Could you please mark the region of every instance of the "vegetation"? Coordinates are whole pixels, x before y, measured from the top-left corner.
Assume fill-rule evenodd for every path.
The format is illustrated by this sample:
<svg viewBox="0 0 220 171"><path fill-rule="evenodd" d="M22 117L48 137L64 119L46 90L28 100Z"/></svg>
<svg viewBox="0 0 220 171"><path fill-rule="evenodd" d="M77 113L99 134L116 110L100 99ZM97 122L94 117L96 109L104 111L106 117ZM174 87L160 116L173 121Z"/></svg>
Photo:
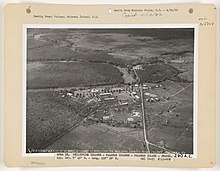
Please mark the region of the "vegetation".
<svg viewBox="0 0 220 171"><path fill-rule="evenodd" d="M146 65L144 68L144 70L137 70L137 73L141 83L145 82L154 83L155 83L167 80L172 78L178 74L179 74L179 71L176 69L168 65L164 64L155 64L151 65Z"/></svg>
<svg viewBox="0 0 220 171"><path fill-rule="evenodd" d="M71 102L60 97L57 92L47 91L40 92L27 92L27 114L26 119L27 123L26 134L26 143L27 149L40 149L44 145L66 130L72 124L76 123L79 117L76 113L84 106L77 103Z"/></svg>
<svg viewBox="0 0 220 171"><path fill-rule="evenodd" d="M43 47L47 47L53 45L51 43L47 42L38 41L32 38L29 38L27 41L27 47L28 51L32 49L42 48Z"/></svg>
<svg viewBox="0 0 220 171"><path fill-rule="evenodd" d="M46 62L43 66L30 68L27 73L27 84L28 88L55 88L64 87L87 86L102 85L115 84L119 84L124 83L123 77L123 73L120 72L118 68L113 66L114 65L100 63L78 62L68 62L64 63L56 62L50 63L52 62Z"/></svg>

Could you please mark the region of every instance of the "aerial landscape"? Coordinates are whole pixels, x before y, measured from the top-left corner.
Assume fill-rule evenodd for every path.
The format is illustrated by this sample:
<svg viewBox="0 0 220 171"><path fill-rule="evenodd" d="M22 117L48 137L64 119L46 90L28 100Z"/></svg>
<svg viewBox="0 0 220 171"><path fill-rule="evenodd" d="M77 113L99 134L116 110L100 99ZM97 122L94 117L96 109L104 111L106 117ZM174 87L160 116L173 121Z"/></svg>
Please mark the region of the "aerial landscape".
<svg viewBox="0 0 220 171"><path fill-rule="evenodd" d="M27 35L26 106L26 153L50 153L63 152L67 150L106 152L123 152L156 153L175 152L193 154L193 98L194 76L194 28L113 28L109 29L99 28L95 29L79 28L27 28Z"/></svg>

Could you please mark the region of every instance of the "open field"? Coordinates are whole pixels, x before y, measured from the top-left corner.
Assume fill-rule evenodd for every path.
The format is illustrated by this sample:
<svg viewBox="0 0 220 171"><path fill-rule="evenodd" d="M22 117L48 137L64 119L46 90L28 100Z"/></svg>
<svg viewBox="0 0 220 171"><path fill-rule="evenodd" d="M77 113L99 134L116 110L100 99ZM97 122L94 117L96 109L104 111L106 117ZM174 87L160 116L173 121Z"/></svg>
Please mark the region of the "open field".
<svg viewBox="0 0 220 171"><path fill-rule="evenodd" d="M27 47L28 51L29 49L28 53L30 50L42 48L48 47L47 48L50 46L52 46L52 44L46 41L42 42L43 41L36 40L32 38L30 38L29 40L28 38Z"/></svg>
<svg viewBox="0 0 220 171"><path fill-rule="evenodd" d="M48 150L52 149L57 150L63 150L67 149L72 150L95 150L104 151L108 150L110 151L121 150L136 151L140 151L144 150L142 140L143 133L142 132L138 130L134 130L127 128L118 128L118 130L116 130L104 124L100 124L96 125L90 125L86 127L84 126L80 126L75 129L67 134L63 137L54 143L47 147Z"/></svg>
<svg viewBox="0 0 220 171"><path fill-rule="evenodd" d="M136 82L136 80L131 76L133 75L129 74L127 69L125 68L118 67L118 68L123 74L123 78L125 83L130 83L131 84Z"/></svg>
<svg viewBox="0 0 220 171"><path fill-rule="evenodd" d="M165 88L168 97L172 97L165 101L154 102L150 103L146 103L146 111L149 116L150 120L149 131L149 140L153 143L161 142L162 141L167 148L173 151L179 151L179 152L183 151L187 153L193 153L193 105L192 107L193 98L192 89L193 85L189 83L186 85L170 82L172 81L167 81L161 83ZM163 89L157 88L159 89L150 90L159 97L164 96ZM172 95L176 95L173 98Z"/></svg>
<svg viewBox="0 0 220 171"><path fill-rule="evenodd" d="M53 53L49 51L43 53L41 49L36 49L32 52L30 51L28 56L29 60L33 60L49 58L67 60L71 58L77 58L81 59L81 55L92 60L95 58L103 61L103 57L105 61L110 59L118 61L126 62L130 61L130 64L138 60L147 59L151 57L160 57L164 59L170 60L169 56L165 56L162 54L176 53L176 54L189 51L193 51L193 30L188 29L183 32L180 28L180 30L152 29L145 30L143 29L107 29L103 30L99 29L94 30L90 29L88 30L84 29L70 29L66 30L52 29L37 29L33 30L29 30L30 34L38 35L36 34L42 34L41 40L45 40L46 42L53 43L53 52L56 48L62 47L59 53ZM157 31L168 32L168 31L173 34L166 35L167 33L164 35ZM99 55L100 50L103 53L107 53L111 55ZM92 54L96 53L97 55L93 55L85 54L88 52ZM33 38L29 36L30 41ZM42 54L37 56L37 53ZM111 56L115 57L111 59Z"/></svg>
<svg viewBox="0 0 220 171"><path fill-rule="evenodd" d="M31 91L27 93L27 101L26 132L26 141L27 149L42 149L46 145L61 135L69 130L69 128L78 126L82 121L94 111L98 109L99 105L95 104L94 102L86 103L89 98L76 100L66 97L64 98L65 92L46 90L42 90L44 91L39 91L35 92Z"/></svg>
<svg viewBox="0 0 220 171"><path fill-rule="evenodd" d="M33 63L28 64L27 75L27 80L28 78L27 84L28 88L47 88L51 87L55 88L59 87L90 86L106 84L118 84L123 83L122 74L117 68L111 65L107 64L94 63L82 62L66 62L68 63L60 62L53 62L35 63L31 62Z"/></svg>
<svg viewBox="0 0 220 171"><path fill-rule="evenodd" d="M26 134L27 138L27 149L38 149L61 133L70 126L72 122L77 123L79 116L75 113L83 107L80 103L67 101L62 99L57 92L49 91L44 91L42 92L27 92L27 114L26 118L27 128Z"/></svg>
<svg viewBox="0 0 220 171"><path fill-rule="evenodd" d="M154 127L156 128L151 128L149 131L149 140L153 143L163 142L165 147L173 151L184 152L188 154L192 154L193 150L193 142L192 138L181 136L184 131L184 129L180 128L166 127ZM180 139L184 139L188 141L186 145L186 141L180 141ZM192 137L192 133L191 135L188 137ZM185 149L183 148L184 146L185 148ZM180 138L179 140L177 139ZM180 148L177 148L178 147Z"/></svg>

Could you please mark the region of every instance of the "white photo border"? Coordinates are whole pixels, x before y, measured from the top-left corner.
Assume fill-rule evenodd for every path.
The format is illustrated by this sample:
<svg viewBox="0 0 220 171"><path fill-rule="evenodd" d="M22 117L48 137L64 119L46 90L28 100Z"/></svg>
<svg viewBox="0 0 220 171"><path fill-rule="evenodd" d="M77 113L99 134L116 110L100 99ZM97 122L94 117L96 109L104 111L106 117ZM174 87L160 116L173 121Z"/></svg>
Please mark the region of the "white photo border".
<svg viewBox="0 0 220 171"><path fill-rule="evenodd" d="M27 58L27 29L30 28L64 28L81 29L79 28L86 29L95 29L93 28L102 29L116 29L118 28L123 29L121 28L127 29L132 28L134 29L143 28L194 28L194 64L193 97L193 152L192 159L196 159L197 157L197 145L198 123L198 66L198 24L193 23L189 23L187 24L23 24L23 47L22 62L23 66L22 75L22 157L54 157L56 153L26 153L26 78Z"/></svg>

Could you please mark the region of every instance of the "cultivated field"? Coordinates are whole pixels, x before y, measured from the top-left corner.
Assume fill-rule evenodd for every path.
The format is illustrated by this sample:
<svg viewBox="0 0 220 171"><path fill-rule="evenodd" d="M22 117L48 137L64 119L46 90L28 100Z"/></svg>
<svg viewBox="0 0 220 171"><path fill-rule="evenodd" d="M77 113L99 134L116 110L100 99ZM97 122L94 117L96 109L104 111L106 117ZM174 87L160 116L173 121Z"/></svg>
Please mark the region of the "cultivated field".
<svg viewBox="0 0 220 171"><path fill-rule="evenodd" d="M129 128L113 128L104 124L95 124L97 125L81 126L80 126L70 132L50 146L46 149L63 150L67 149L72 150L98 150L102 152L107 150L114 151L142 151L144 150L142 141L143 133L141 130L133 130Z"/></svg>

